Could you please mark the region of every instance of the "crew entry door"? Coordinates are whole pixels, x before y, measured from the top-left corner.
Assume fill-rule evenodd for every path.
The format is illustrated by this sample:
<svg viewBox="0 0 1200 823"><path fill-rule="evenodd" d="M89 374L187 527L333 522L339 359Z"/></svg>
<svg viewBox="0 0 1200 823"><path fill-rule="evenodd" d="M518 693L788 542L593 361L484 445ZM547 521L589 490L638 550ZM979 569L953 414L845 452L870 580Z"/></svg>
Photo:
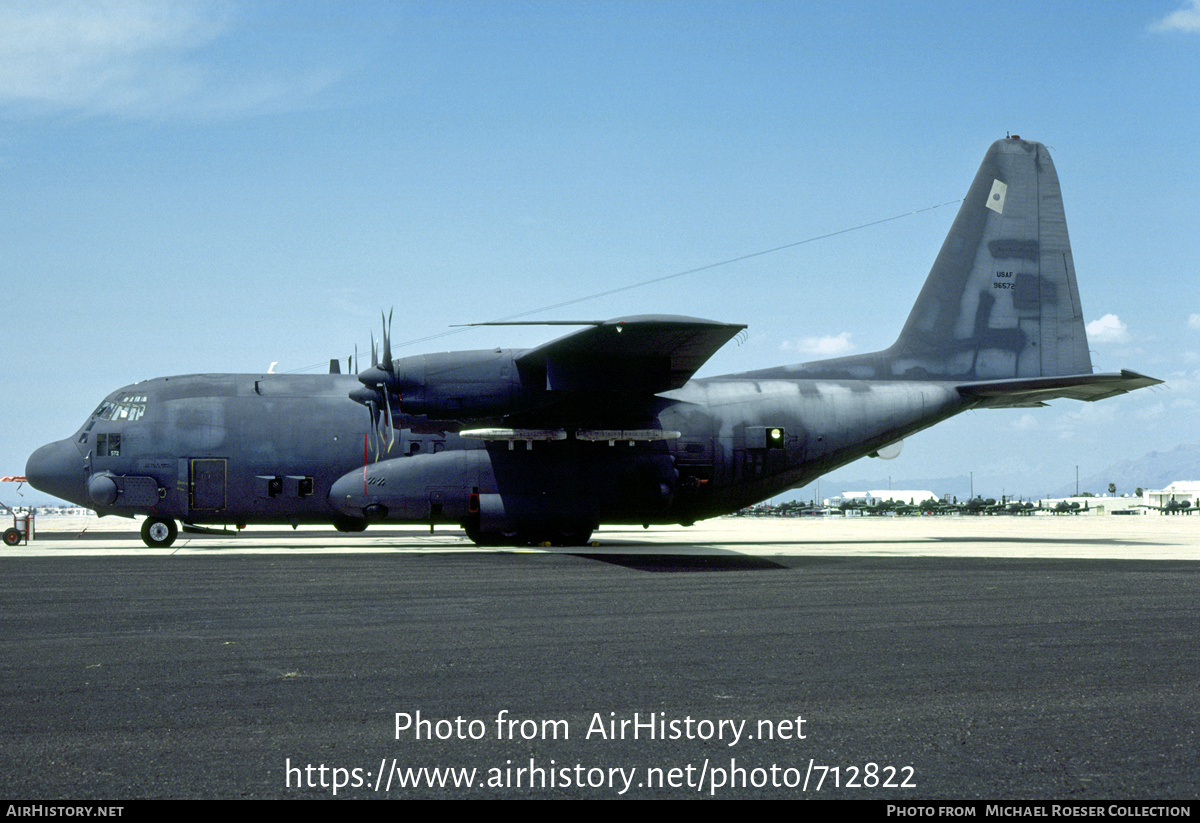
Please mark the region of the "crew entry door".
<svg viewBox="0 0 1200 823"><path fill-rule="evenodd" d="M227 458L195 458L190 460L189 477L190 507L192 511L220 511L226 507L226 480Z"/></svg>

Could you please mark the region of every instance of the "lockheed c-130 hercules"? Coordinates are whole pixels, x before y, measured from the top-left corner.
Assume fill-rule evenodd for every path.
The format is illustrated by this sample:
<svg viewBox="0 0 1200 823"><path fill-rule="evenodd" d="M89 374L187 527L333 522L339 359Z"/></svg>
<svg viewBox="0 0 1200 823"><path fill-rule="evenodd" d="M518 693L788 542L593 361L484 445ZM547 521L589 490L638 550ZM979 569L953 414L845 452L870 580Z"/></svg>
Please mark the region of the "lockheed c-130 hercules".
<svg viewBox="0 0 1200 823"><path fill-rule="evenodd" d="M381 357L359 375L196 374L143 381L110 394L73 436L39 448L29 459L25 473L33 487L108 515L146 515L141 536L149 546L170 546L183 524L327 523L349 532L383 521L459 525L476 544L584 544L601 524L684 524L734 511L793 488L860 457L893 455L904 438L968 409L1039 406L1051 398L1098 400L1161 382L1132 372L1093 374L1057 175L1044 145L1014 137L998 141L989 149L897 341L884 351L696 380L692 374L745 326L679 316L634 316L596 322L536 348L450 352L393 359L386 334Z"/></svg>

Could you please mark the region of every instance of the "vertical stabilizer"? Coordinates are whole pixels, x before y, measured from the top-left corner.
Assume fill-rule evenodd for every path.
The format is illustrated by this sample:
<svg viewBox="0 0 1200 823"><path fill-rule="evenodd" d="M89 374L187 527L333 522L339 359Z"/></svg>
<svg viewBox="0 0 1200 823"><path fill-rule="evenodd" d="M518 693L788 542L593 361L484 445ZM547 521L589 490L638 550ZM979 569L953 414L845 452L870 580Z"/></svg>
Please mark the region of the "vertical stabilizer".
<svg viewBox="0 0 1200 823"><path fill-rule="evenodd" d="M890 378L926 378L976 381L1088 374L1092 371L1059 184L1051 158L1042 144L1013 137L995 142L989 149L896 344L883 353Z"/></svg>

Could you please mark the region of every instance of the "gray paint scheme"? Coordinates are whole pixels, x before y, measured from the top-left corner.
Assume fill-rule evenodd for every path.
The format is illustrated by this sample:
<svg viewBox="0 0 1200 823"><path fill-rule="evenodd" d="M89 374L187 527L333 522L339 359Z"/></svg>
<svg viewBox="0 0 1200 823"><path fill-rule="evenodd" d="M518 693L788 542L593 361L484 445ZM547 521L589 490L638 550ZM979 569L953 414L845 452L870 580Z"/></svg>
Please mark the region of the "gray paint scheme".
<svg viewBox="0 0 1200 823"><path fill-rule="evenodd" d="M582 544L601 523L685 523L733 511L799 485L970 408L1036 406L1058 396L1091 401L1161 382L1132 372L1093 375L1057 176L1044 145L1011 137L990 147L896 344L880 352L697 380L693 372L744 326L684 317L646 315L598 322L534 349L451 352L392 360L386 340L383 360L356 376L196 375L144 381L113 393L74 437L44 446L30 457L25 474L36 488L109 514L149 516L142 535L150 545L170 544L176 524L324 522L355 531L376 520L456 524L479 543L544 541Z"/></svg>

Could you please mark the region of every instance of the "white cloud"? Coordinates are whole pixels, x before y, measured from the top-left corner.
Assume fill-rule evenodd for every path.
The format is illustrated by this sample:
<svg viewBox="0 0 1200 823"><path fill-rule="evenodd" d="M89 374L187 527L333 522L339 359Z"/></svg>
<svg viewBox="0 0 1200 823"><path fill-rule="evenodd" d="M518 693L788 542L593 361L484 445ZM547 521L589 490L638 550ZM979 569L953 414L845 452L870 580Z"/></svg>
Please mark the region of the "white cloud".
<svg viewBox="0 0 1200 823"><path fill-rule="evenodd" d="M1042 425L1036 417L1028 412L1020 416L1015 423L1012 424L1012 429L1019 431L1037 431Z"/></svg>
<svg viewBox="0 0 1200 823"><path fill-rule="evenodd" d="M1148 27L1150 31L1159 32L1177 31L1186 32L1200 32L1200 0L1188 0L1186 5L1163 18L1152 23Z"/></svg>
<svg viewBox="0 0 1200 823"><path fill-rule="evenodd" d="M1061 441L1070 441L1079 439L1085 442L1093 441L1100 436L1099 432L1120 422L1127 422L1129 411L1124 409L1124 416L1117 415L1122 409L1113 404L1088 403L1079 404L1079 408L1064 412L1055 418L1049 419L1044 423L1043 428L1047 433L1052 433Z"/></svg>
<svg viewBox="0 0 1200 823"><path fill-rule="evenodd" d="M228 49L219 59L215 53L220 40L232 31L233 16L230 5L218 2L156 2L149 0L18 0L0 5L0 107L31 112L58 111L149 117L189 114L226 115L261 110L262 106L327 85L331 78L310 77L281 81L277 78L242 75L231 65ZM249 56L245 50L233 58Z"/></svg>
<svg viewBox="0 0 1200 823"><path fill-rule="evenodd" d="M854 351L855 345L850 341L851 333L843 332L837 335L830 335L818 337L807 337L794 342L785 340L781 345L781 349L788 351L797 351L803 354L822 358L837 357Z"/></svg>
<svg viewBox="0 0 1200 823"><path fill-rule="evenodd" d="M1189 329L1200 330L1200 313L1194 313L1188 316L1187 325Z"/></svg>
<svg viewBox="0 0 1200 823"><path fill-rule="evenodd" d="M1163 420L1167 418L1167 410L1165 404L1160 402L1155 404L1137 409L1134 414L1134 417L1140 420L1148 422Z"/></svg>
<svg viewBox="0 0 1200 823"><path fill-rule="evenodd" d="M1124 323L1114 314L1107 314L1097 320L1087 324L1086 331L1091 342L1108 343L1122 343L1129 342L1131 338Z"/></svg>

